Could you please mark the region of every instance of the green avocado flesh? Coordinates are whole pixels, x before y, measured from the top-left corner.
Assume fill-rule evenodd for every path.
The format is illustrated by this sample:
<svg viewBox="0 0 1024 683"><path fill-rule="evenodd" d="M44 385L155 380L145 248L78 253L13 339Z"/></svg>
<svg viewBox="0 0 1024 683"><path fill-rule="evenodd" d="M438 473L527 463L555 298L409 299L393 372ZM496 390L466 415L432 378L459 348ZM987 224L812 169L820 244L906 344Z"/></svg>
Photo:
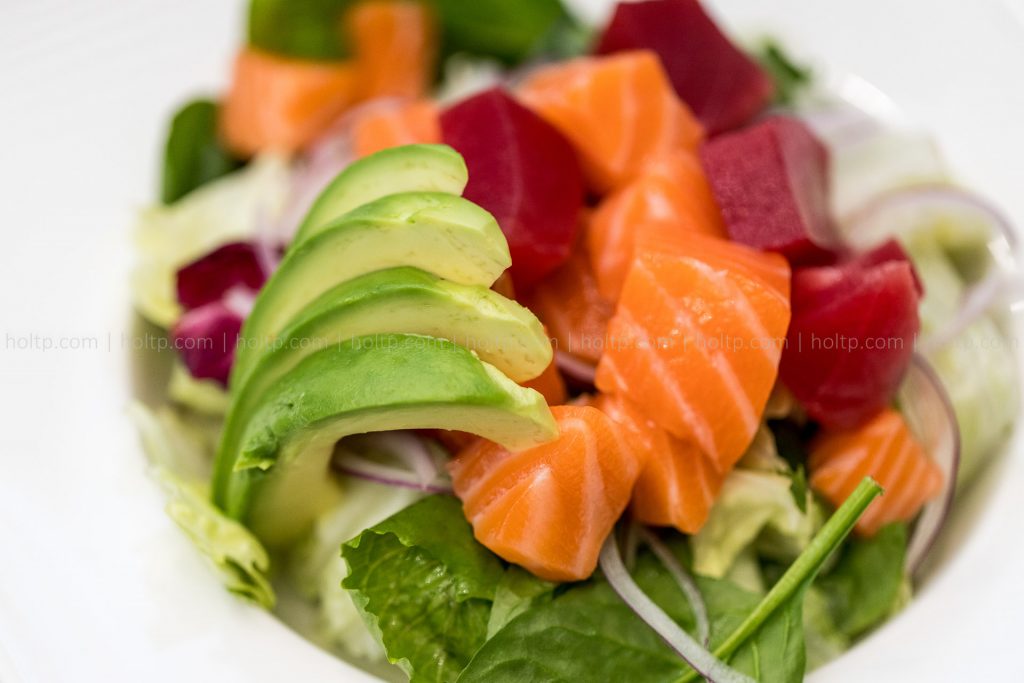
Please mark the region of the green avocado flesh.
<svg viewBox="0 0 1024 683"><path fill-rule="evenodd" d="M461 197L440 193L406 193L387 196L352 211L317 235L290 249L278 269L264 287L243 327L231 376L231 387L242 384L259 358L296 314L324 293L341 283L370 272L400 266L416 267L453 282L470 285L490 286L511 263L507 243L497 223L488 212Z"/></svg>
<svg viewBox="0 0 1024 683"><path fill-rule="evenodd" d="M420 145L403 146L385 150L353 162L330 183L315 201L299 228L293 243L293 247L325 230L333 221L358 207L390 194L410 192L433 192L461 195L468 181L468 172L463 158L450 147L443 145Z"/></svg>
<svg viewBox="0 0 1024 683"><path fill-rule="evenodd" d="M316 517L336 502L337 484L328 471L334 444L344 436L375 431L429 428L450 429L475 433L515 451L548 441L557 435L557 426L541 394L517 385L472 352L449 341L420 335L379 334L352 339L311 354L272 385L260 398L240 440L241 448L219 454L214 481L214 502L230 516L243 522L267 545L279 547L298 539Z"/></svg>
<svg viewBox="0 0 1024 683"><path fill-rule="evenodd" d="M357 337L373 334L408 333L446 339L471 350L516 382L526 381L540 375L551 361L551 345L541 324L528 310L487 288L447 282L416 268L402 267L369 273L344 283L327 292L301 312L281 334L277 342L260 357L246 379L233 392L220 447L223 452L237 449L240 436L261 396L279 379L312 353Z"/></svg>

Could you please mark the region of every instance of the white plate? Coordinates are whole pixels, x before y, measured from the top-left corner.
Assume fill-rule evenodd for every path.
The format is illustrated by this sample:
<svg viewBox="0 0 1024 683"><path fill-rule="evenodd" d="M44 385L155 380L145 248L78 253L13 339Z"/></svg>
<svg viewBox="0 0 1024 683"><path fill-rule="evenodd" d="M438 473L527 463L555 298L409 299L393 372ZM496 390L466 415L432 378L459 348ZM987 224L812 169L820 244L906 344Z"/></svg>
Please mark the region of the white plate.
<svg viewBox="0 0 1024 683"><path fill-rule="evenodd" d="M124 336L130 319L127 284L133 209L155 197L160 147L168 112L197 91L213 92L223 84L241 25L241 3L143 0L25 0L0 6L0 279L0 681L185 681L362 680L366 677L307 644L269 616L230 597L163 514L161 496L143 472L143 457L123 410L132 392ZM712 4L731 28L771 30L791 39L801 54L821 58L878 86L912 118L935 132L953 168L1024 225L1024 192L1020 192L1020 156L1024 151L1024 93L1019 80L1024 64L1024 31L1010 6L996 2L722 0ZM966 508L953 532L969 531L911 607L860 647L814 676L819 681L1022 680L1024 668L1017 641L1024 605L1020 576L1024 530L1024 468L1019 442ZM575 1L592 14L607 3Z"/></svg>

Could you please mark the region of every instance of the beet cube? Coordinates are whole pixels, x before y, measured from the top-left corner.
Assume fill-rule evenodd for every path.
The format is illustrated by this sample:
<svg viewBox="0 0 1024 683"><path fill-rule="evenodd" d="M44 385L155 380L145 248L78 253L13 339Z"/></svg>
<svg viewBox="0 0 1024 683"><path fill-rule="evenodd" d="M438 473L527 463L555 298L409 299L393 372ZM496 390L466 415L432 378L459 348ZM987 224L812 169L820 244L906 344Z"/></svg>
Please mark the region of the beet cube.
<svg viewBox="0 0 1024 683"><path fill-rule="evenodd" d="M595 51L600 54L639 49L650 49L659 55L678 95L691 108L710 135L733 129L749 121L772 97L774 85L769 76L749 57L734 46L705 12L697 0L649 0L642 2L620 2Z"/></svg>
<svg viewBox="0 0 1024 683"><path fill-rule="evenodd" d="M584 196L584 182L574 149L561 133L535 113L520 104L501 88L494 88L453 105L441 115L442 139L464 156L469 172L469 182L463 196L492 212L508 241L512 258L511 275L517 291L526 290L567 260L576 237Z"/></svg>
<svg viewBox="0 0 1024 683"><path fill-rule="evenodd" d="M794 273L792 283L792 318L780 367L780 377L811 417L829 428L848 429L861 424L890 402L910 362L920 325L918 316L919 286L911 263L897 252L893 242L840 265L797 269Z"/></svg>
<svg viewBox="0 0 1024 683"><path fill-rule="evenodd" d="M731 239L759 249L782 253L793 265L818 264L831 260L833 250L838 250L839 240L828 209L828 153L822 144L802 122L789 117L772 117L749 128L712 139L701 148L701 160Z"/></svg>

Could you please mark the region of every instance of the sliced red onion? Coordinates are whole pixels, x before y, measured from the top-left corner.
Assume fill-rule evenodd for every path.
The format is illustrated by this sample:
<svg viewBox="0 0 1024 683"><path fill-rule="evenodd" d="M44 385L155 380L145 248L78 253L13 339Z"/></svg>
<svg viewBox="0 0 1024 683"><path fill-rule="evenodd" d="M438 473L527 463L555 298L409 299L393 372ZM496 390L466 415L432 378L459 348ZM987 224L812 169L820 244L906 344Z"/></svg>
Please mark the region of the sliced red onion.
<svg viewBox="0 0 1024 683"><path fill-rule="evenodd" d="M695 616L697 634L697 638L705 647L709 647L710 639L710 623L706 605L700 592L692 576L685 570L671 551L653 532L645 528L639 528L641 537L673 578L686 597Z"/></svg>
<svg viewBox="0 0 1024 683"><path fill-rule="evenodd" d="M255 302L256 292L244 286L235 286L225 293L222 300L225 306L230 310L243 319L247 317L251 312Z"/></svg>
<svg viewBox="0 0 1024 683"><path fill-rule="evenodd" d="M555 363L559 370L569 377L587 385L593 386L595 381L596 368L588 362L581 360L566 352L560 351L555 351Z"/></svg>
<svg viewBox="0 0 1024 683"><path fill-rule="evenodd" d="M905 238L931 225L953 222L964 239L986 244L995 266L980 280L968 286L956 316L920 344L924 351L940 348L989 310L1020 290L1019 256L1020 245L1014 228L1001 211L973 193L952 186L928 184L886 193L859 209L845 222L844 231L849 242L857 249L869 248L892 237Z"/></svg>
<svg viewBox="0 0 1024 683"><path fill-rule="evenodd" d="M266 273L262 265L255 244L247 242L235 242L221 246L177 271L177 296L179 301L186 310L192 310L221 299L231 289L242 286L256 292L266 280Z"/></svg>
<svg viewBox="0 0 1024 683"><path fill-rule="evenodd" d="M900 408L912 431L941 470L944 477L944 487L941 494L923 508L908 543L907 566L912 575L918 572L937 539L953 504L960 459L960 434L952 404L938 376L923 357L915 354L898 395Z"/></svg>
<svg viewBox="0 0 1024 683"><path fill-rule="evenodd" d="M921 184L882 194L855 211L844 222L845 238L857 249L867 249L892 237L906 237L922 227L956 216L957 232L965 236L975 235L974 231L982 231L981 239L987 242L994 259L1001 265L1016 265L1013 256L1019 247L1018 238L1012 224L999 209L975 194L951 185L937 184Z"/></svg>
<svg viewBox="0 0 1024 683"><path fill-rule="evenodd" d="M711 683L754 683L752 679L730 667L689 635L642 591L629 574L623 562L614 534L609 534L600 553L600 566L610 586L629 608L649 626L693 669Z"/></svg>
<svg viewBox="0 0 1024 683"><path fill-rule="evenodd" d="M1012 305L1021 300L1024 289L1024 272L1006 272L1001 269L995 269L983 278L965 289L956 314L939 329L918 342L918 351L927 355L944 347L957 337L982 316L1000 305Z"/></svg>
<svg viewBox="0 0 1024 683"><path fill-rule="evenodd" d="M857 144L877 134L881 128L881 123L859 108L845 101L840 100L819 103L801 108L796 114L833 150Z"/></svg>
<svg viewBox="0 0 1024 683"><path fill-rule="evenodd" d="M174 344L190 374L197 379L213 379L226 387L243 318L222 302L216 301L187 312L179 319L172 331Z"/></svg>
<svg viewBox="0 0 1024 683"><path fill-rule="evenodd" d="M387 431L364 435L367 441L386 453L393 456L404 464L408 470L414 473L420 484L427 485L438 480L441 474L437 462L423 441L413 434L403 431Z"/></svg>
<svg viewBox="0 0 1024 683"><path fill-rule="evenodd" d="M351 453L345 453L332 460L332 469L347 475L386 485L422 491L432 493L452 493L452 487L444 481L439 479L426 483L422 482L416 473L403 469L381 464Z"/></svg>

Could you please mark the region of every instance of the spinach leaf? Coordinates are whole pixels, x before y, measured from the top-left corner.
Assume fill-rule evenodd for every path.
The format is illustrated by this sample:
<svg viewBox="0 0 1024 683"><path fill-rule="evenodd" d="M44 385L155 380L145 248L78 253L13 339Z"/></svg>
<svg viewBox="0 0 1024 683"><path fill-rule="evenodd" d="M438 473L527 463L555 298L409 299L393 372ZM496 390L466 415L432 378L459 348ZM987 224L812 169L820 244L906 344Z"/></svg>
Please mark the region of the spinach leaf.
<svg viewBox="0 0 1024 683"><path fill-rule="evenodd" d="M769 74L775 83L775 104L784 105L792 104L802 90L808 87L812 83L813 73L809 68L798 64L790 57L778 43L772 40L766 40L755 55L761 65Z"/></svg>
<svg viewBox="0 0 1024 683"><path fill-rule="evenodd" d="M887 617L899 597L903 578L908 533L906 525L897 523L886 526L870 539L854 539L847 543L834 568L817 582L826 598L830 614L839 631L849 638L857 637Z"/></svg>
<svg viewBox="0 0 1024 683"><path fill-rule="evenodd" d="M342 554L349 566L349 574L341 585L351 591L353 601L384 648L390 661L398 665L415 681L454 681L473 655L485 641L492 603L504 569L498 559L475 541L457 500L447 496L432 496L410 506L343 545Z"/></svg>
<svg viewBox="0 0 1024 683"><path fill-rule="evenodd" d="M536 603L511 620L482 647L459 678L459 682L516 683L527 680L573 683L603 683L610 680L643 683L677 679L690 669L615 593L599 575L590 581L572 586L552 599ZM688 601L676 582L650 553L644 552L638 556L633 576L642 589L673 619L689 632L695 632L696 623ZM757 603L757 597L726 582L698 577L697 581L711 615L712 641L724 639Z"/></svg>
<svg viewBox="0 0 1024 683"><path fill-rule="evenodd" d="M438 12L442 35L442 52L445 56L460 52L491 57L510 65L517 64L527 57L535 47L560 21L564 21L569 15L560 0L472 0L431 0Z"/></svg>
<svg viewBox="0 0 1024 683"><path fill-rule="evenodd" d="M724 642L714 648L715 655L758 680L782 683L802 680L806 657L803 639L802 610L804 594L828 557L842 543L866 508L882 491L881 487L867 476L815 536L804 552L797 558L768 593ZM682 679L683 683L696 678L696 672L691 672Z"/></svg>
<svg viewBox="0 0 1024 683"><path fill-rule="evenodd" d="M828 599L817 584L813 584L807 589L804 600L803 620L807 667L808 671L812 671L836 658L850 647L850 640L839 631L832 618L828 605Z"/></svg>
<svg viewBox="0 0 1024 683"><path fill-rule="evenodd" d="M508 567L497 586L488 624L487 637L491 637L518 615L535 606L551 600L557 584L540 579L520 567L513 565Z"/></svg>
<svg viewBox="0 0 1024 683"><path fill-rule="evenodd" d="M348 56L349 52L343 26L343 13L355 0L251 0L248 27L248 41L250 45L267 52L294 58L322 61L338 61Z"/></svg>
<svg viewBox="0 0 1024 683"><path fill-rule="evenodd" d="M195 189L240 167L242 163L225 148L218 137L218 104L212 101L199 99L188 103L175 114L172 120L165 148L161 196L164 204L171 204Z"/></svg>

